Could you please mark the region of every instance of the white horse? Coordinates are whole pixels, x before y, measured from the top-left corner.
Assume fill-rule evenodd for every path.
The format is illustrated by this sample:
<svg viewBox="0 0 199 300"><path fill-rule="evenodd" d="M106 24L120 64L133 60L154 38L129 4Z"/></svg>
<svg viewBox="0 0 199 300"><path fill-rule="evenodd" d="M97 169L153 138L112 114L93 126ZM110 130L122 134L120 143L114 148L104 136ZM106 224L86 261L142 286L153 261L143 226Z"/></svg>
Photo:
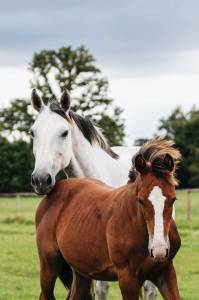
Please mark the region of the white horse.
<svg viewBox="0 0 199 300"><path fill-rule="evenodd" d="M127 183L128 179L128 174L132 164L131 160L134 155L139 149L139 147L116 147L110 148L100 130L93 125L90 121L78 115L70 110L70 98L68 92L65 90L59 102L55 100L50 100L47 106L33 89L32 95L32 105L39 113L36 120L31 128L30 133L33 139L33 151L35 158L35 167L31 179L32 185L36 193L41 194L45 194L49 193L55 184L55 178L59 171L64 170L70 165L76 178L89 177L104 181L107 185L117 187ZM108 283L102 282L97 282L96 286L96 290L99 300L107 299ZM154 293L156 296L156 290L154 286ZM156 299L154 297L149 299Z"/></svg>

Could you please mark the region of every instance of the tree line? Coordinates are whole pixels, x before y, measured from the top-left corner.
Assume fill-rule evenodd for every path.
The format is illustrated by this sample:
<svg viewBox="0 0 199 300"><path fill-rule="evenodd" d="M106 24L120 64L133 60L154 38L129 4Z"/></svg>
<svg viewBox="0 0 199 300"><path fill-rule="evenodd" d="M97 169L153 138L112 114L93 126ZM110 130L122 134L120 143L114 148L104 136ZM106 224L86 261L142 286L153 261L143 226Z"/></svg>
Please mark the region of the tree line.
<svg viewBox="0 0 199 300"><path fill-rule="evenodd" d="M83 46L77 48L67 47L60 48L57 50L44 50L34 54L32 60L29 65L29 70L33 74L30 86L38 89L45 103L51 98L56 98L55 90L60 94L64 88L70 91L72 100L72 109L90 119L97 125L102 128L103 132L111 145L123 145L125 135L124 128L124 121L122 115L122 109L114 104L113 99L108 96L109 86L108 81L102 74L101 70L96 65L95 57ZM29 99L13 99L8 106L0 109L0 192L20 192L31 191L30 180L30 176L34 166L34 161L32 153L32 145L28 132L34 120L35 116L31 109ZM199 151L199 111L194 107L189 113L183 113L181 109L177 108L168 118L160 120L158 133L176 141L176 146L181 150L183 157L182 163L178 171L178 175L180 180L180 187L186 188L199 186Z"/></svg>

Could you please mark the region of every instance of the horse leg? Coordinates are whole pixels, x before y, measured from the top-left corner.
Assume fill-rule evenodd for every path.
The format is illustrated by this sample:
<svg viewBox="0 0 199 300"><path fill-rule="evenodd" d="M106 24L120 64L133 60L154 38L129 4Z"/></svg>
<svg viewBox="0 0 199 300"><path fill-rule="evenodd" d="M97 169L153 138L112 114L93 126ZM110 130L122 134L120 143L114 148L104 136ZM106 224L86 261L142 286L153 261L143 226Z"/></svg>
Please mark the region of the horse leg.
<svg viewBox="0 0 199 300"><path fill-rule="evenodd" d="M69 300L92 300L92 298L90 295L91 281L92 283L91 279L87 278L84 277L74 270L73 271L73 280L71 289L69 295L66 299Z"/></svg>
<svg viewBox="0 0 199 300"><path fill-rule="evenodd" d="M175 270L172 263L169 266L161 276L157 279L156 283L159 290L165 300L171 300L169 299L175 300L179 300L180 298L177 281L176 274Z"/></svg>
<svg viewBox="0 0 199 300"><path fill-rule="evenodd" d="M99 300L107 300L107 296L109 287L109 283L104 281L96 281L96 293L98 297Z"/></svg>
<svg viewBox="0 0 199 300"><path fill-rule="evenodd" d="M39 249L40 265L40 281L41 289L40 300L55 300L54 292L54 288L56 280L58 276L64 285L64 286L70 289L70 287L72 283L72 271L70 267L64 260L59 250L53 248L49 248L47 252L43 251L43 255L40 247Z"/></svg>
<svg viewBox="0 0 199 300"><path fill-rule="evenodd" d="M157 289L154 284L150 281L149 282L148 280L144 282L144 299L147 300L155 300L157 296Z"/></svg>
<svg viewBox="0 0 199 300"><path fill-rule="evenodd" d="M135 276L131 273L130 272L128 268L124 268L126 269L119 270L118 274L120 290L121 290L122 298L124 300L139 300L139 294L141 286L141 283L137 276Z"/></svg>
<svg viewBox="0 0 199 300"><path fill-rule="evenodd" d="M41 293L39 299L40 300L55 300L54 291L55 282L57 278L57 273L52 270L49 265L45 261L41 261L40 272L40 277Z"/></svg>

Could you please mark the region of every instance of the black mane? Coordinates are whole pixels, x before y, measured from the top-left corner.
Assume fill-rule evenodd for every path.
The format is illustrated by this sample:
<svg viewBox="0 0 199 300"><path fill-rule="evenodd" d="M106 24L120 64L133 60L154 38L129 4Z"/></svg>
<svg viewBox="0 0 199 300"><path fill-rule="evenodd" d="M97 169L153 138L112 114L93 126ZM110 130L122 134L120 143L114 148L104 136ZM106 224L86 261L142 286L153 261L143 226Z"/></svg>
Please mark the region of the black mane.
<svg viewBox="0 0 199 300"><path fill-rule="evenodd" d="M70 110L68 114L66 114L57 101L52 101L49 105L49 107L51 111L56 113L65 119L70 122L73 120L81 132L91 145L95 143L96 143L106 152L114 159L118 159L119 157L110 147L107 142L105 138L101 133L100 131L96 129L96 128L91 121L77 114Z"/></svg>

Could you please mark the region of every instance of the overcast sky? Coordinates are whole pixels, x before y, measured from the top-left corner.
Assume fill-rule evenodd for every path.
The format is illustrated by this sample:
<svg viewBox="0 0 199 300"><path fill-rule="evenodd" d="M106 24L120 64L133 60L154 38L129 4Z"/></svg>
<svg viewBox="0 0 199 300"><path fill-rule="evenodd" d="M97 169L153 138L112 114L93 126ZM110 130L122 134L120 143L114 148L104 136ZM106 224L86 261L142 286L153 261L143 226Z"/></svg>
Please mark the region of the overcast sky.
<svg viewBox="0 0 199 300"><path fill-rule="evenodd" d="M78 46L82 44L86 45L96 58L97 62L103 73L110 80L110 93L115 99L117 103L125 109L124 115L126 122L127 143L131 144L135 138L144 137L149 137L156 132L159 118L167 116L178 104L186 111L194 105L199 106L199 0L166 0L133 0L119 1L115 0L85 1L76 0L66 1L39 0L29 1L22 0L16 1L0 0L0 105L4 105L11 99L17 97L29 97L30 92L29 85L30 73L26 70L34 52L43 49L57 48L66 45Z"/></svg>

